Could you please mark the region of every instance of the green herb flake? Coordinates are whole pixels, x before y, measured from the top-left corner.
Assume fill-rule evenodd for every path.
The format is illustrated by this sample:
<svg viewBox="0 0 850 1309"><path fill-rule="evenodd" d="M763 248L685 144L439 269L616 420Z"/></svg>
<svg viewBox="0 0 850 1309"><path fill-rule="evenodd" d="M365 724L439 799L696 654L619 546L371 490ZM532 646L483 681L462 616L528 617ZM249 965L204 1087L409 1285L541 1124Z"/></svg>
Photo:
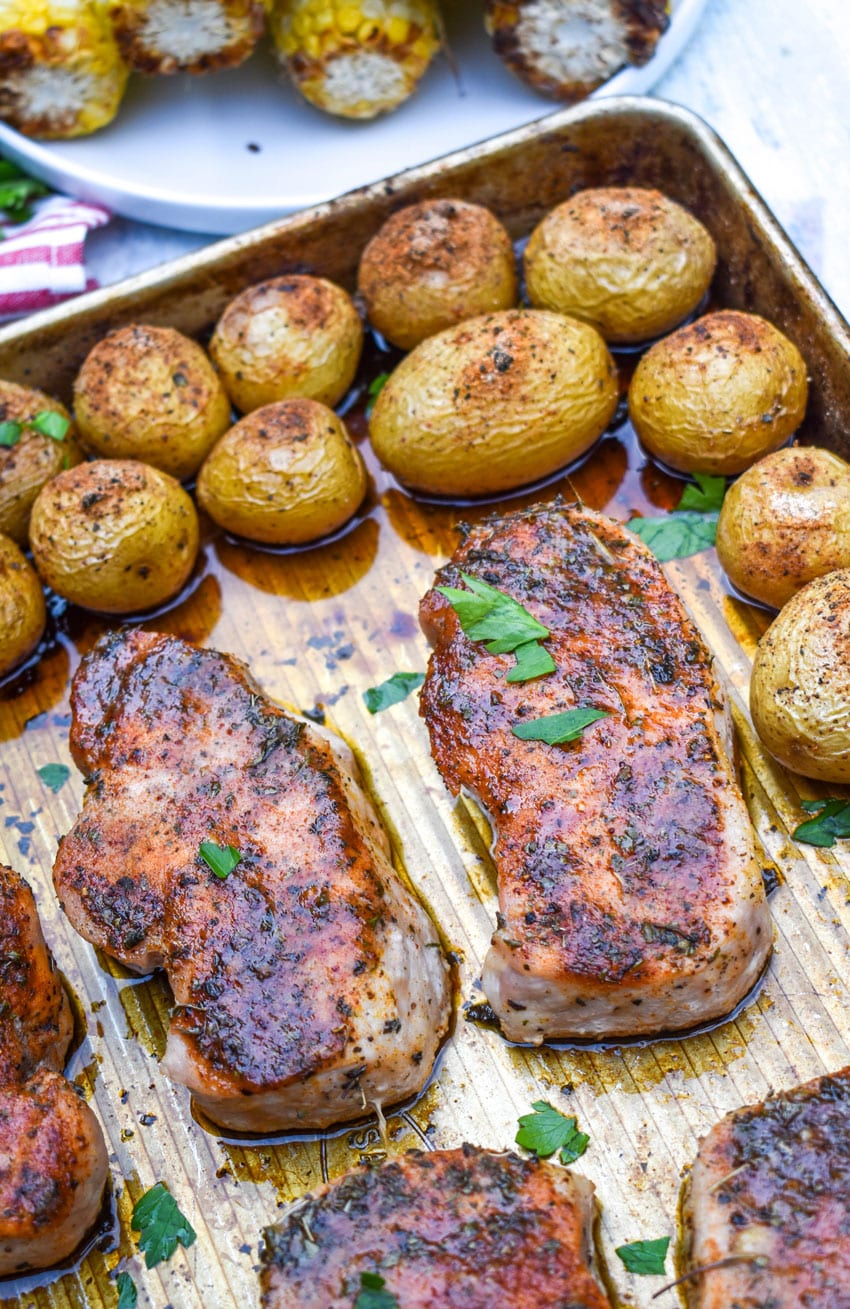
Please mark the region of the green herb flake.
<svg viewBox="0 0 850 1309"><path fill-rule="evenodd" d="M0 422L0 447L12 447L19 441L22 431L22 424L11 420Z"/></svg>
<svg viewBox="0 0 850 1309"><path fill-rule="evenodd" d="M822 848L829 848L834 846L836 839L850 838L850 803L840 798L833 798L824 800L804 801L800 804L804 811L818 815L798 825L792 833L793 838L799 842Z"/></svg>
<svg viewBox="0 0 850 1309"><path fill-rule="evenodd" d="M70 775L70 768L66 765L59 763L48 763L38 768L37 773L44 784L55 794L64 786Z"/></svg>
<svg viewBox="0 0 850 1309"><path fill-rule="evenodd" d="M690 483L686 486L676 507L677 511L694 511L700 513L710 513L720 510L726 491L726 477L698 473L694 473L696 485Z"/></svg>
<svg viewBox="0 0 850 1309"><path fill-rule="evenodd" d="M391 375L388 371L377 375L370 383L367 390L366 417L370 417L376 401Z"/></svg>
<svg viewBox="0 0 850 1309"><path fill-rule="evenodd" d="M116 1309L134 1309L137 1304L138 1296L137 1288L131 1277L125 1270L118 1274L116 1281L118 1293L118 1300Z"/></svg>
<svg viewBox="0 0 850 1309"><path fill-rule="evenodd" d="M551 656L539 643L551 635L550 630L538 621L516 600L488 584L465 573L460 574L468 589L438 586L437 591L446 597L457 615L463 631L471 640L484 642L487 652L494 655L516 653L517 663L506 679L510 682L523 682L555 671L556 666Z"/></svg>
<svg viewBox="0 0 850 1309"><path fill-rule="evenodd" d="M383 682L363 692L363 698L368 710L372 715L380 712L405 699L424 682L424 674L416 672L397 672Z"/></svg>
<svg viewBox="0 0 850 1309"><path fill-rule="evenodd" d="M637 1241L618 1247L615 1252L629 1272L640 1275L664 1275L665 1269L666 1257L671 1238L667 1236L655 1240Z"/></svg>
<svg viewBox="0 0 850 1309"><path fill-rule="evenodd" d="M642 539L661 563L677 558L684 558L698 553L715 545L718 513L672 513L665 518L645 517L631 519L626 526Z"/></svg>
<svg viewBox="0 0 850 1309"><path fill-rule="evenodd" d="M146 1267L150 1269L171 1258L179 1244L187 1248L195 1242L197 1234L180 1210L174 1198L164 1184L160 1182L147 1191L136 1203L132 1211L131 1228L140 1232L139 1247L144 1254Z"/></svg>
<svg viewBox="0 0 850 1309"><path fill-rule="evenodd" d="M4 211L9 222L21 222L31 217L32 211L31 201L49 194L49 189L43 183L25 175L16 165L3 159L0 163L0 211Z"/></svg>
<svg viewBox="0 0 850 1309"><path fill-rule="evenodd" d="M518 646L515 651L517 662L515 667L508 674L506 679L507 683L522 683L540 676L546 675L556 670L556 665L549 651L537 641Z"/></svg>
<svg viewBox="0 0 850 1309"><path fill-rule="evenodd" d="M201 842L199 849L199 855L218 879L225 880L239 863L241 857L239 851L231 845L221 847L213 842Z"/></svg>
<svg viewBox="0 0 850 1309"><path fill-rule="evenodd" d="M524 740L539 740L551 745L557 745L577 740L586 728L599 719L609 716L607 712L589 708L578 708L560 713L513 724L511 729L514 736Z"/></svg>
<svg viewBox="0 0 850 1309"><path fill-rule="evenodd" d="M515 1138L517 1144L533 1153L539 1158L548 1158L560 1150L561 1163L570 1164L583 1155L589 1142L589 1136L577 1130L577 1119L573 1116L566 1116L545 1101L537 1101L532 1104L533 1112L519 1118L519 1129Z"/></svg>
<svg viewBox="0 0 850 1309"><path fill-rule="evenodd" d="M398 1301L394 1294L385 1289L385 1281L379 1274L370 1272L363 1272L360 1277L361 1286L354 1304L354 1309L400 1309Z"/></svg>
<svg viewBox="0 0 850 1309"><path fill-rule="evenodd" d="M45 410L39 412L28 422L28 426L56 441L63 441L70 426L70 421L57 411Z"/></svg>

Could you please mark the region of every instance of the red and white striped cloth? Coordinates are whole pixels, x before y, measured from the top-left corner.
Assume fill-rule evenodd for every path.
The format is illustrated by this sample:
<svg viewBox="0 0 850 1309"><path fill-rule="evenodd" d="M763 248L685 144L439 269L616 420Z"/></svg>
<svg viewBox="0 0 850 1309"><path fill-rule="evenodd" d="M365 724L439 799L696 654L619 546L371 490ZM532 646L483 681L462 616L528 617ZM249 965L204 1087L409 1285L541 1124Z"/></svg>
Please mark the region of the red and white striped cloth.
<svg viewBox="0 0 850 1309"><path fill-rule="evenodd" d="M52 196L37 202L33 217L21 225L0 225L4 238L0 243L0 321L48 307L81 292L98 286L96 280L87 278L84 261L84 243L89 231L108 222L110 215L105 209L60 196Z"/></svg>

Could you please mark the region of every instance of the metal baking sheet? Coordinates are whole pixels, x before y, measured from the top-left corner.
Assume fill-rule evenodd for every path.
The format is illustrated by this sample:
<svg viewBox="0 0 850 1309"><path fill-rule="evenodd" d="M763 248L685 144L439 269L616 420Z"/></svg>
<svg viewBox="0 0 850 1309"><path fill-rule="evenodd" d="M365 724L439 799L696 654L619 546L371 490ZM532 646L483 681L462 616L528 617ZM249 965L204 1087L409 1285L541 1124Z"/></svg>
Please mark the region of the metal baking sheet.
<svg viewBox="0 0 850 1309"><path fill-rule="evenodd" d="M361 692L397 671L424 669L428 651L415 619L418 600L455 543L457 521L475 519L495 506L439 506L415 501L379 469L366 444L361 406L348 414L372 473L370 495L353 525L336 540L295 554L249 549L207 528L197 572L180 602L145 624L246 658L265 691L286 704L323 713L355 748L393 839L396 855L459 957L459 1015L431 1085L417 1104L389 1116L386 1145L373 1121L313 1138L236 1139L194 1117L187 1092L159 1074L171 997L161 976L139 981L80 941L59 911L49 877L57 841L79 811L83 786L76 772L55 796L35 772L45 762L68 762L68 682L81 656L105 628L105 620L71 609L58 613L40 659L0 692L0 828L6 860L27 877L36 892L48 940L79 1003L80 1041L67 1070L99 1114L109 1141L113 1195L93 1248L64 1272L0 1282L0 1309L78 1309L117 1305L114 1272L125 1267L137 1281L142 1306L215 1309L256 1304L259 1233L287 1201L368 1155L461 1143L498 1148L512 1144L518 1116L540 1097L576 1115L592 1141L578 1168L594 1181L601 1206L600 1243L621 1303L648 1308L659 1279L629 1277L612 1252L616 1244L675 1232L679 1181L702 1136L726 1111L850 1062L850 915L846 853L794 845L787 833L800 819L798 799L819 794L816 786L788 775L765 756L753 734L746 709L750 658L770 616L730 594L712 551L665 567L711 646L736 719L744 790L768 870L780 878L771 900L776 937L773 960L761 991L734 1018L700 1034L641 1045L531 1050L510 1047L495 1031L466 1019L462 1005L482 999L476 984L495 918L496 896L487 825L473 805L449 797L432 763L415 696L372 718ZM429 195L461 196L491 205L519 240L549 208L581 185L630 182L657 185L707 222L721 255L713 295L717 304L762 312L797 341L813 379L805 439L850 455L850 332L720 143L693 114L656 101L620 100L565 110L535 125L238 238L0 332L0 374L64 397L87 350L108 328L131 320L173 325L203 339L228 299L248 283L293 269L321 273L352 287L359 251L394 207ZM621 518L674 504L681 485L646 463L626 422L620 422L573 473L503 503L511 508L562 492ZM167 1182L198 1233L197 1243L154 1270L144 1270L128 1222L134 1199L159 1179ZM656 1304L676 1304L674 1291Z"/></svg>

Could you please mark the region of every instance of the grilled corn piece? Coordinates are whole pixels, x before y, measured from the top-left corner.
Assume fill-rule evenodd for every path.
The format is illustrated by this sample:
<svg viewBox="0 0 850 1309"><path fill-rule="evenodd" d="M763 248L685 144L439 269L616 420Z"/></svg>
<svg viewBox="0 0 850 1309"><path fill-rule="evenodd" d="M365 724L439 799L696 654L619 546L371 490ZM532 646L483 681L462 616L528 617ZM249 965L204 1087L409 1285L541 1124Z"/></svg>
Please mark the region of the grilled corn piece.
<svg viewBox="0 0 850 1309"><path fill-rule="evenodd" d="M413 92L440 43L438 13L434 0L273 0L271 27L277 51L301 93L317 107L348 118L370 118L399 106Z"/></svg>
<svg viewBox="0 0 850 1309"><path fill-rule="evenodd" d="M124 58L133 70L147 74L169 74L186 71L196 74L210 72L240 64L251 54L265 27L265 0L121 0L110 4L110 12L117 41Z"/></svg>
<svg viewBox="0 0 850 1309"><path fill-rule="evenodd" d="M126 86L127 70L118 51L108 19L105 0L0 0L0 117L26 135L47 138L63 138L87 134L109 123L117 112Z"/></svg>
<svg viewBox="0 0 850 1309"><path fill-rule="evenodd" d="M512 71L534 89L560 100L572 102L582 99L625 64L644 64L651 58L659 38L668 25L669 0L486 0L485 21L496 51Z"/></svg>

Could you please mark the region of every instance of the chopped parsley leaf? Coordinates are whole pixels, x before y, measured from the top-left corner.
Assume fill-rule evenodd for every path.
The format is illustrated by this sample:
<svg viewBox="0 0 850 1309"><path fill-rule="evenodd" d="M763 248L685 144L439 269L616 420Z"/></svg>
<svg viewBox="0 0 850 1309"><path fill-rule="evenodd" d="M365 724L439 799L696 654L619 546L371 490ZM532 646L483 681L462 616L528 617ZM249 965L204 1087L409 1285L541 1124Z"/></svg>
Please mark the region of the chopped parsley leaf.
<svg viewBox="0 0 850 1309"><path fill-rule="evenodd" d="M116 1309L134 1309L137 1304L138 1296L137 1289L131 1277L125 1270L117 1275L116 1284L118 1292L118 1300Z"/></svg>
<svg viewBox="0 0 850 1309"><path fill-rule="evenodd" d="M671 1238L667 1236L658 1239L633 1242L616 1248L615 1252L629 1272L640 1275L662 1275L665 1271L666 1257Z"/></svg>
<svg viewBox="0 0 850 1309"><path fill-rule="evenodd" d="M179 1244L188 1249L195 1241L197 1235L179 1208L174 1198L164 1184L160 1182L147 1191L135 1204L131 1218L131 1228L140 1232L139 1247L145 1256L146 1267L151 1268L171 1258Z"/></svg>
<svg viewBox="0 0 850 1309"><path fill-rule="evenodd" d="M42 781L53 793L57 793L67 781L70 775L70 768L66 765L59 763L48 763L38 768L37 773Z"/></svg>
<svg viewBox="0 0 850 1309"><path fill-rule="evenodd" d="M511 728L513 735L524 740L539 740L551 745L563 744L578 739L584 730L594 722L610 715L606 712L590 708L578 708L535 719L514 723Z"/></svg>
<svg viewBox="0 0 850 1309"><path fill-rule="evenodd" d="M361 1287L354 1304L354 1309L400 1309L398 1301L394 1294L385 1289L385 1281L379 1274L370 1272L363 1272L360 1277Z"/></svg>
<svg viewBox="0 0 850 1309"><path fill-rule="evenodd" d="M816 816L798 825L792 833L793 838L800 842L823 848L832 847L837 839L850 838L850 803L840 798L828 799L802 802L800 807Z"/></svg>
<svg viewBox="0 0 850 1309"><path fill-rule="evenodd" d="M676 507L677 511L694 511L700 513L711 513L720 509L726 492L726 480L725 476L694 473L695 485L691 483L685 486L681 497Z"/></svg>
<svg viewBox="0 0 850 1309"><path fill-rule="evenodd" d="M589 1141L588 1134L578 1131L576 1116L566 1116L545 1101L536 1101L532 1106L533 1112L519 1118L519 1129L515 1138L517 1144L533 1153L539 1158L548 1158L559 1150L561 1162L565 1164L572 1163L584 1153Z"/></svg>
<svg viewBox="0 0 850 1309"><path fill-rule="evenodd" d="M632 518L626 526L642 539L660 562L667 562L673 559L687 557L709 548L715 544L718 513L688 513L673 513L664 518L650 517Z"/></svg>
<svg viewBox="0 0 850 1309"><path fill-rule="evenodd" d="M551 635L550 630L533 617L521 604L508 595L462 571L461 576L469 590L438 585L437 591L446 597L457 615L463 630L470 640L485 642L485 649L492 655L516 653L517 663L506 678L510 682L523 682L555 671L556 666L551 656L539 643Z"/></svg>
<svg viewBox="0 0 850 1309"><path fill-rule="evenodd" d="M241 857L239 851L231 845L221 847L213 842L201 842L199 849L199 855L218 878L222 880L226 879L239 863Z"/></svg>
<svg viewBox="0 0 850 1309"><path fill-rule="evenodd" d="M405 699L413 691L424 683L424 674L413 672L397 672L383 682L366 690L362 695L368 710L372 715L380 712Z"/></svg>

